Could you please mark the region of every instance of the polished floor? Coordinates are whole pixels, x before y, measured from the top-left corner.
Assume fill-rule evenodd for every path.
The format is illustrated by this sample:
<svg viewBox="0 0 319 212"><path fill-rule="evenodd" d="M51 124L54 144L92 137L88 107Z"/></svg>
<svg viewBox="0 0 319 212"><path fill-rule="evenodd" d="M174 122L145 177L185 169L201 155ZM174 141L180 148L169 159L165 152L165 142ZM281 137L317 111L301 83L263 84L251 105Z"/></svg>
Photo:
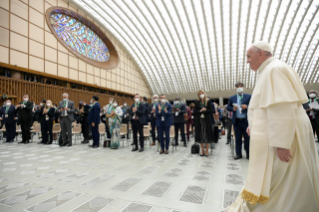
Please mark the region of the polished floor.
<svg viewBox="0 0 319 212"><path fill-rule="evenodd" d="M9 212L25 211L32 212L59 211L64 212L68 211L95 212L99 211L112 212L122 211L129 212L178 212L221 212L234 200L243 185L248 166L248 160L244 159L233 162L229 145L225 144L225 135L215 147L212 156L204 157L190 154L190 145L186 148L182 146L178 147L176 152L165 155L159 155L156 147L148 148L143 153L131 152L131 146L126 145L116 150L102 148L92 149L78 142L74 146L61 148L57 145L37 145L37 139L31 144L26 145L14 143L10 144L4 143L0 145L0 212Z"/></svg>

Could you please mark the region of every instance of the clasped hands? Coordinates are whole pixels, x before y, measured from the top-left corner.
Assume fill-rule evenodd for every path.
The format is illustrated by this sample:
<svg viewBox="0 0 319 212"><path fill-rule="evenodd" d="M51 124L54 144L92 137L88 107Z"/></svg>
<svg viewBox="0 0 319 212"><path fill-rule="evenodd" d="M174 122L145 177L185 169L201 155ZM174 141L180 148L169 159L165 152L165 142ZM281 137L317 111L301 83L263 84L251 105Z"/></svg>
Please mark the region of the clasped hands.
<svg viewBox="0 0 319 212"><path fill-rule="evenodd" d="M289 161L293 158L289 149L281 148L277 147L277 155L280 160L284 162L291 162ZM247 133L250 137L250 130L248 126L247 131Z"/></svg>
<svg viewBox="0 0 319 212"><path fill-rule="evenodd" d="M160 113L162 109L160 105L158 105L158 107L159 113ZM167 105L164 110L165 113L167 113Z"/></svg>
<svg viewBox="0 0 319 212"><path fill-rule="evenodd" d="M204 108L201 109L200 112L205 112L206 110L205 106Z"/></svg>

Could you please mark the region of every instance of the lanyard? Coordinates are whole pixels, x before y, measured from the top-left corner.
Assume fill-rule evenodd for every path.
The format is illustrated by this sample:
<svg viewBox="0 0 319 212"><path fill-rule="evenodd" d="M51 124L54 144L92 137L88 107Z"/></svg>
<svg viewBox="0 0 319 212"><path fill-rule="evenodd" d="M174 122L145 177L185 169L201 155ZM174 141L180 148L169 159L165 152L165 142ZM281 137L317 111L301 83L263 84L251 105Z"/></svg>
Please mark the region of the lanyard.
<svg viewBox="0 0 319 212"><path fill-rule="evenodd" d="M200 103L200 104L202 108L205 107L206 103L205 100L203 105L201 100Z"/></svg>
<svg viewBox="0 0 319 212"><path fill-rule="evenodd" d="M112 104L109 104L108 111L108 113L109 115L113 107ZM92 104L92 106L93 106L93 105Z"/></svg>
<svg viewBox="0 0 319 212"><path fill-rule="evenodd" d="M317 98L315 98L314 101L315 103L317 100ZM309 103L311 103L311 99L309 99Z"/></svg>
<svg viewBox="0 0 319 212"><path fill-rule="evenodd" d="M238 97L240 102L241 102L243 98L244 95L242 93L242 96L239 96L237 93L237 99Z"/></svg>
<svg viewBox="0 0 319 212"><path fill-rule="evenodd" d="M91 110L96 103L96 101L91 107L89 110L90 112Z"/></svg>
<svg viewBox="0 0 319 212"><path fill-rule="evenodd" d="M164 110L166 104L162 105L161 104L161 109Z"/></svg>
<svg viewBox="0 0 319 212"><path fill-rule="evenodd" d="M66 107L66 106L68 102L69 101L65 101L64 103L64 107Z"/></svg>
<svg viewBox="0 0 319 212"><path fill-rule="evenodd" d="M7 105L6 110L5 112L8 113L9 107Z"/></svg>
<svg viewBox="0 0 319 212"><path fill-rule="evenodd" d="M176 105L176 108L179 108L180 103Z"/></svg>
<svg viewBox="0 0 319 212"><path fill-rule="evenodd" d="M26 104L23 100L23 105L25 105Z"/></svg>
<svg viewBox="0 0 319 212"><path fill-rule="evenodd" d="M135 102L135 107L138 107L140 103L139 101L137 104Z"/></svg>

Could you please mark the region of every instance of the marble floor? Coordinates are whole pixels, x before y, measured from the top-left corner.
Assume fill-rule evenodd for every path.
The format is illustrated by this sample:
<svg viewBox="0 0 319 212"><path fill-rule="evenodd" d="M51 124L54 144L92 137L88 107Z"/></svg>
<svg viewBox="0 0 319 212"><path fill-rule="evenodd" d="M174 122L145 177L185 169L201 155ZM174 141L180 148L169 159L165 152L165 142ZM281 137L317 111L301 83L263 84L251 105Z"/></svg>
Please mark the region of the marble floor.
<svg viewBox="0 0 319 212"><path fill-rule="evenodd" d="M244 159L233 161L230 147L226 144L225 135L222 138L216 146L211 156L205 157L190 154L190 145L186 148L182 146L178 147L176 152L165 155L159 155L156 147L147 147L143 153L131 152L131 147L125 141L125 146L115 150L102 148L92 149L78 142L75 146L62 148L57 145L38 145L36 138L32 144L25 145L16 143L8 144L0 142L0 212L7 212L25 211L30 212L43 212L47 211L58 212L75 211L80 212L95 212L99 211L112 212L122 211L129 212L216 212L220 212L232 202L243 186L248 166L248 160Z"/></svg>

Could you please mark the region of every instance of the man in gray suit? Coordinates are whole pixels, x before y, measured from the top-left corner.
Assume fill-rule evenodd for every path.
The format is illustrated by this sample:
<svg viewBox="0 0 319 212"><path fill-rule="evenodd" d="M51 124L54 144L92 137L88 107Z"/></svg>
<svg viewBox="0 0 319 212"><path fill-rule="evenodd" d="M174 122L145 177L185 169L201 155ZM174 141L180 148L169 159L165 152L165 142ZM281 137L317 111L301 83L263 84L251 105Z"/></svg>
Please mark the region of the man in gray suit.
<svg viewBox="0 0 319 212"><path fill-rule="evenodd" d="M68 98L68 94L64 92L63 97L63 101L60 102L57 110L60 114L60 122L62 137L62 144L60 144L60 146L64 146L69 145L67 146L72 146L72 122L74 121L74 117L75 107L74 102L69 100ZM67 143L66 136L66 132L68 132L68 141Z"/></svg>

